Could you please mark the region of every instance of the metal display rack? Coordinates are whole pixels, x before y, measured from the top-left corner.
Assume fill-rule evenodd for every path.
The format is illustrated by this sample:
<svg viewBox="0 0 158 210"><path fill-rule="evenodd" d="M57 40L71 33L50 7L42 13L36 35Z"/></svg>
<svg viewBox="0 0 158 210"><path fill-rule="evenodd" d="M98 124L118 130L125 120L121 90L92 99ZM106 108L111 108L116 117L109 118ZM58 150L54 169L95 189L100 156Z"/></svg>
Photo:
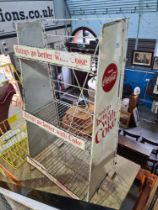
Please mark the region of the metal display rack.
<svg viewBox="0 0 158 210"><path fill-rule="evenodd" d="M37 168L70 196L74 198L89 201L93 196L105 178L115 176L117 141L120 101L121 96L127 43L126 39L127 27L127 21L123 19L104 24L101 33L94 55L68 52L65 43L71 37L60 34L54 35L55 39L59 41L58 45L58 49L50 49L47 41L49 35L44 32L42 23L38 21L25 23L19 23L17 27L18 45L13 46L16 55L20 60L23 82L24 103L25 105L23 115L27 122L27 126L30 154L27 161ZM67 84L57 77L61 71L61 66L67 67L77 84ZM81 87L76 75L76 71L85 72L85 78ZM86 87L88 80L93 77L96 81L96 89L89 89ZM94 60L98 60L97 71L92 71L92 64ZM63 89L62 84L70 86L68 89ZM96 53L99 47L99 55ZM89 97L91 94L95 98Z"/></svg>

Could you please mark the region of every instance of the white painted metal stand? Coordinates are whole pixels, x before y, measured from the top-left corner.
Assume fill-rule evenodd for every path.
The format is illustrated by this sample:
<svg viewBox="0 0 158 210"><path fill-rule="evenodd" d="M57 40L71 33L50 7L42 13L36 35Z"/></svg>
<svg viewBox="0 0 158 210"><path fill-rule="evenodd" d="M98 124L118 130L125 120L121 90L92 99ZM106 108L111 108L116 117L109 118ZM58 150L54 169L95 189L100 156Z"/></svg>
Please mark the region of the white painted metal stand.
<svg viewBox="0 0 158 210"><path fill-rule="evenodd" d="M20 60L23 80L25 108L23 112L23 116L27 121L28 136L30 148L30 155L27 160L55 183L70 196L74 198L89 201L97 191L103 181L106 177L111 178L117 176L117 162L115 158L117 149L119 113L125 63L127 40L127 21L124 19L107 23L103 25L99 41L99 55L96 54L97 50L94 55L68 52L61 38L62 35L59 35L60 46L59 50L45 48L47 45L47 36L43 32L43 27L40 22L19 23L17 27L18 45L14 45L15 54ZM67 66L71 71L71 73L76 81L77 85L68 84L74 91L66 91L58 88L58 84L63 82L57 79L56 74L60 66ZM92 90L96 100L92 101L88 98L88 91L86 85L90 77L96 77L96 90ZM83 82L83 86L80 85L76 75L76 71L85 72L85 78ZM97 73L92 72L92 60L98 59L97 69ZM87 104L84 106L80 106L79 101L86 98Z"/></svg>

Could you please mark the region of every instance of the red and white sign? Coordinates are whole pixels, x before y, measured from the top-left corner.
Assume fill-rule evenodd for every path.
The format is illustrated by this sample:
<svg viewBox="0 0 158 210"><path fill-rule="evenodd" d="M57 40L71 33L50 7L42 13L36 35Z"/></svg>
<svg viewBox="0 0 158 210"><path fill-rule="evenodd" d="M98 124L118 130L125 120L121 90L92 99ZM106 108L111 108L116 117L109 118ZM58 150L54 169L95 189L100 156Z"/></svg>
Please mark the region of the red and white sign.
<svg viewBox="0 0 158 210"><path fill-rule="evenodd" d="M22 45L14 45L14 49L16 56L20 58L24 58L34 60L51 63L54 64L64 66L81 70L88 72L91 71L91 56L89 55L77 53L72 53L64 51L60 51L48 49L45 49L30 47Z"/></svg>
<svg viewBox="0 0 158 210"><path fill-rule="evenodd" d="M91 155L92 153L91 161L90 182L88 200L98 188L105 177L109 172L114 172L115 169L114 164L114 159L116 154L118 141L118 128L119 120L120 98L119 99L123 80L121 77L124 69L126 52L125 53L126 46L126 42L127 22L124 20L114 22L105 24L102 29L101 40L99 48L99 54L97 75L96 82L96 87L95 107L93 123L93 131L92 148Z"/></svg>
<svg viewBox="0 0 158 210"><path fill-rule="evenodd" d="M37 125L50 133L51 133L71 144L83 150L85 150L85 142L83 140L79 139L72 135L68 133L64 132L64 131L57 128L51 124L44 121L24 111L23 112L23 117L28 121Z"/></svg>
<svg viewBox="0 0 158 210"><path fill-rule="evenodd" d="M117 77L118 70L116 64L113 63L109 65L108 66L105 70L104 75L103 73L102 83L102 87L105 92L109 92L113 87L115 84Z"/></svg>
<svg viewBox="0 0 158 210"><path fill-rule="evenodd" d="M102 140L103 142L105 138L111 131L115 126L116 122L116 111L113 110L110 105L106 107L105 108L102 112L101 111L96 119L97 129L95 135L95 140L96 144L102 143Z"/></svg>

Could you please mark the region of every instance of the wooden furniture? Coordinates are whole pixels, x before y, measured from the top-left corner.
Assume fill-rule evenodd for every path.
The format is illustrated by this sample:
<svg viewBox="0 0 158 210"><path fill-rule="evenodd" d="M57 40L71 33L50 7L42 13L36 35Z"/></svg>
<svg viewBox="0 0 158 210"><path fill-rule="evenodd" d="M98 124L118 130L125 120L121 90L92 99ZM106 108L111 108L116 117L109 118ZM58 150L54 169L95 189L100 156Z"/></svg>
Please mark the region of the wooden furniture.
<svg viewBox="0 0 158 210"><path fill-rule="evenodd" d="M152 145L153 149L148 161L150 162L148 163L152 163L151 171L154 172L156 163L158 163L158 142L144 138L143 136L141 142L142 143L148 145Z"/></svg>
<svg viewBox="0 0 158 210"><path fill-rule="evenodd" d="M0 173L9 180L15 184L19 186L21 186L22 182L20 181L10 172L1 164L0 165Z"/></svg>
<svg viewBox="0 0 158 210"><path fill-rule="evenodd" d="M120 135L119 134L118 143L118 154L136 163L141 165L142 167L146 168L146 165L149 158L152 152L153 148L152 146L143 144L139 142L132 140L124 136Z"/></svg>
<svg viewBox="0 0 158 210"><path fill-rule="evenodd" d="M149 163L153 163L152 164L150 171L151 169L151 172L154 172L155 166L157 162L158 164L158 156L155 154L151 153L151 154L148 160ZM150 166L149 165L149 167L150 167Z"/></svg>
<svg viewBox="0 0 158 210"><path fill-rule="evenodd" d="M128 128L131 116L131 113L123 111L124 110L121 110L120 115L120 127L124 128Z"/></svg>
<svg viewBox="0 0 158 210"><path fill-rule="evenodd" d="M154 172L157 176L158 174L158 162L154 165L154 169L153 174Z"/></svg>
<svg viewBox="0 0 158 210"><path fill-rule="evenodd" d="M137 142L140 137L139 135L133 134L128 132L124 130L123 131L123 135L126 136L130 136L128 137L133 138L134 138Z"/></svg>
<svg viewBox="0 0 158 210"><path fill-rule="evenodd" d="M145 210L149 209L149 207L153 198L153 194L154 194L157 188L158 181L158 177L155 175L150 173L150 172L146 170L140 169L138 174L136 178L140 183L140 193L138 198L132 210Z"/></svg>
<svg viewBox="0 0 158 210"><path fill-rule="evenodd" d="M141 143L148 144L153 146L153 150L152 153L158 154L158 141L150 140L146 138L142 137L141 142Z"/></svg>
<svg viewBox="0 0 158 210"><path fill-rule="evenodd" d="M131 94L129 98L129 102L128 109L126 112L124 109L121 109L120 118L120 127L127 128L130 126L135 126L136 123L135 122L134 116L133 112L134 114L134 110L137 106L138 102L138 95Z"/></svg>

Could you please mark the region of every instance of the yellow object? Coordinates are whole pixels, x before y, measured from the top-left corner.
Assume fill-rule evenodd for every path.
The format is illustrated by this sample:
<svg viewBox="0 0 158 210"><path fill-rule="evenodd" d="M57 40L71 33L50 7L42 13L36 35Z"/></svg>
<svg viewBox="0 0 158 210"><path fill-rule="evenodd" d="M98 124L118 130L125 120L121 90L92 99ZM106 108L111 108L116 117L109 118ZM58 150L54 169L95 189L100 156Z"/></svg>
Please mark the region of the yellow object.
<svg viewBox="0 0 158 210"><path fill-rule="evenodd" d="M26 125L24 120L21 115L21 113L19 113L17 114L12 116L6 120L0 123L0 128L2 128L3 126L3 131L1 131L2 135L0 137L0 157L2 158L15 169L18 168L26 162L26 158L29 153L28 144L28 140L27 136ZM4 125L9 124L9 129ZM4 131L4 126L6 128Z"/></svg>

